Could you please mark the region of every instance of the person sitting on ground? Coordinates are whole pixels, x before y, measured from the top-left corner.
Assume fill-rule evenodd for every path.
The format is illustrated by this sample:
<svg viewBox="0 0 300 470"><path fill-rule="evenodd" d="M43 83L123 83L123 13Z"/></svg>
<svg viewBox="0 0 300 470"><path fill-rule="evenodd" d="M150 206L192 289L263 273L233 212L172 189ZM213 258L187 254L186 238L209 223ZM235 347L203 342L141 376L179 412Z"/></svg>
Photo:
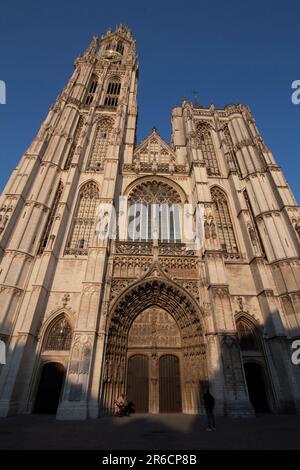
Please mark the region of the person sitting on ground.
<svg viewBox="0 0 300 470"><path fill-rule="evenodd" d="M120 416L120 415L124 414L125 402L125 397L124 393L121 393L119 397L117 399L114 404L115 404L115 414Z"/></svg>

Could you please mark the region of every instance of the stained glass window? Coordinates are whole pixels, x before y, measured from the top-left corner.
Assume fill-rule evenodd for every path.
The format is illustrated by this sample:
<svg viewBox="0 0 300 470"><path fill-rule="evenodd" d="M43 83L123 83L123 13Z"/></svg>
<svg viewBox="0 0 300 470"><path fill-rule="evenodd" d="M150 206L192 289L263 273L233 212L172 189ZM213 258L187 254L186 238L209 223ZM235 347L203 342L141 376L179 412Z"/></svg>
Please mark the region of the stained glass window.
<svg viewBox="0 0 300 470"><path fill-rule="evenodd" d="M181 238L180 218L181 208L181 199L176 190L167 184L155 181L151 181L136 186L129 196L129 216L128 233L129 239L136 241L146 241L155 238L163 242L178 242Z"/></svg>
<svg viewBox="0 0 300 470"><path fill-rule="evenodd" d="M72 336L72 329L65 317L60 317L50 325L49 331L46 337L46 341L45 345L44 350L52 350L58 351L69 350L71 346Z"/></svg>

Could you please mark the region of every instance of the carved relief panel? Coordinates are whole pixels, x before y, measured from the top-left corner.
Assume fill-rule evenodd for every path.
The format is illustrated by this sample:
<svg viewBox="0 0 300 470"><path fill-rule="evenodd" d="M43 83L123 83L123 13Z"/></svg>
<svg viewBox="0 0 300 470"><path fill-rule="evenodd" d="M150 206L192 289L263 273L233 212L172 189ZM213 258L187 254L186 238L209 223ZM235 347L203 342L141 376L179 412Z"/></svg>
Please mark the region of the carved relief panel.
<svg viewBox="0 0 300 470"><path fill-rule="evenodd" d="M181 348L181 339L178 327L175 321L171 315L162 309L158 308L150 308L141 313L133 323L130 330L128 340L128 348L134 347L157 348L163 348L170 347Z"/></svg>

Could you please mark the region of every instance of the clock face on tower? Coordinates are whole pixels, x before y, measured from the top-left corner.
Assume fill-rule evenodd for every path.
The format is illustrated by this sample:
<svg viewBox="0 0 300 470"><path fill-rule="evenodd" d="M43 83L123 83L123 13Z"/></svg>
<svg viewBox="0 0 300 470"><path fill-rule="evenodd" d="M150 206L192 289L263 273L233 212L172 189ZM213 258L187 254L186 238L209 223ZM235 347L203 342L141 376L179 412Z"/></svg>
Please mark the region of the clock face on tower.
<svg viewBox="0 0 300 470"><path fill-rule="evenodd" d="M103 51L101 55L103 59L114 63L114 62L118 62L121 60L122 56L120 53L112 49L107 50Z"/></svg>

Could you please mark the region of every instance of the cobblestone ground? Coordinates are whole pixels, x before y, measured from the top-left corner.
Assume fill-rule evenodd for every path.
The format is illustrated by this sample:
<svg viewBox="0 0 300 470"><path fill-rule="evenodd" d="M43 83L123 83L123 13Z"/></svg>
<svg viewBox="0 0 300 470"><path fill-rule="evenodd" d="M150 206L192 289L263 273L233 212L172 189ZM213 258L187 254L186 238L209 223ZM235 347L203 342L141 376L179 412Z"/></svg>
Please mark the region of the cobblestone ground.
<svg viewBox="0 0 300 470"><path fill-rule="evenodd" d="M218 418L216 432L206 432L205 417L177 414L162 415L133 415L129 417L117 418L108 417L95 420L81 422L77 421L58 421L52 416L33 415L4 418L0 419L0 449L109 449L132 450L141 449L145 450L174 449L269 449L300 449L300 416L275 415L266 415L250 419L240 419Z"/></svg>

